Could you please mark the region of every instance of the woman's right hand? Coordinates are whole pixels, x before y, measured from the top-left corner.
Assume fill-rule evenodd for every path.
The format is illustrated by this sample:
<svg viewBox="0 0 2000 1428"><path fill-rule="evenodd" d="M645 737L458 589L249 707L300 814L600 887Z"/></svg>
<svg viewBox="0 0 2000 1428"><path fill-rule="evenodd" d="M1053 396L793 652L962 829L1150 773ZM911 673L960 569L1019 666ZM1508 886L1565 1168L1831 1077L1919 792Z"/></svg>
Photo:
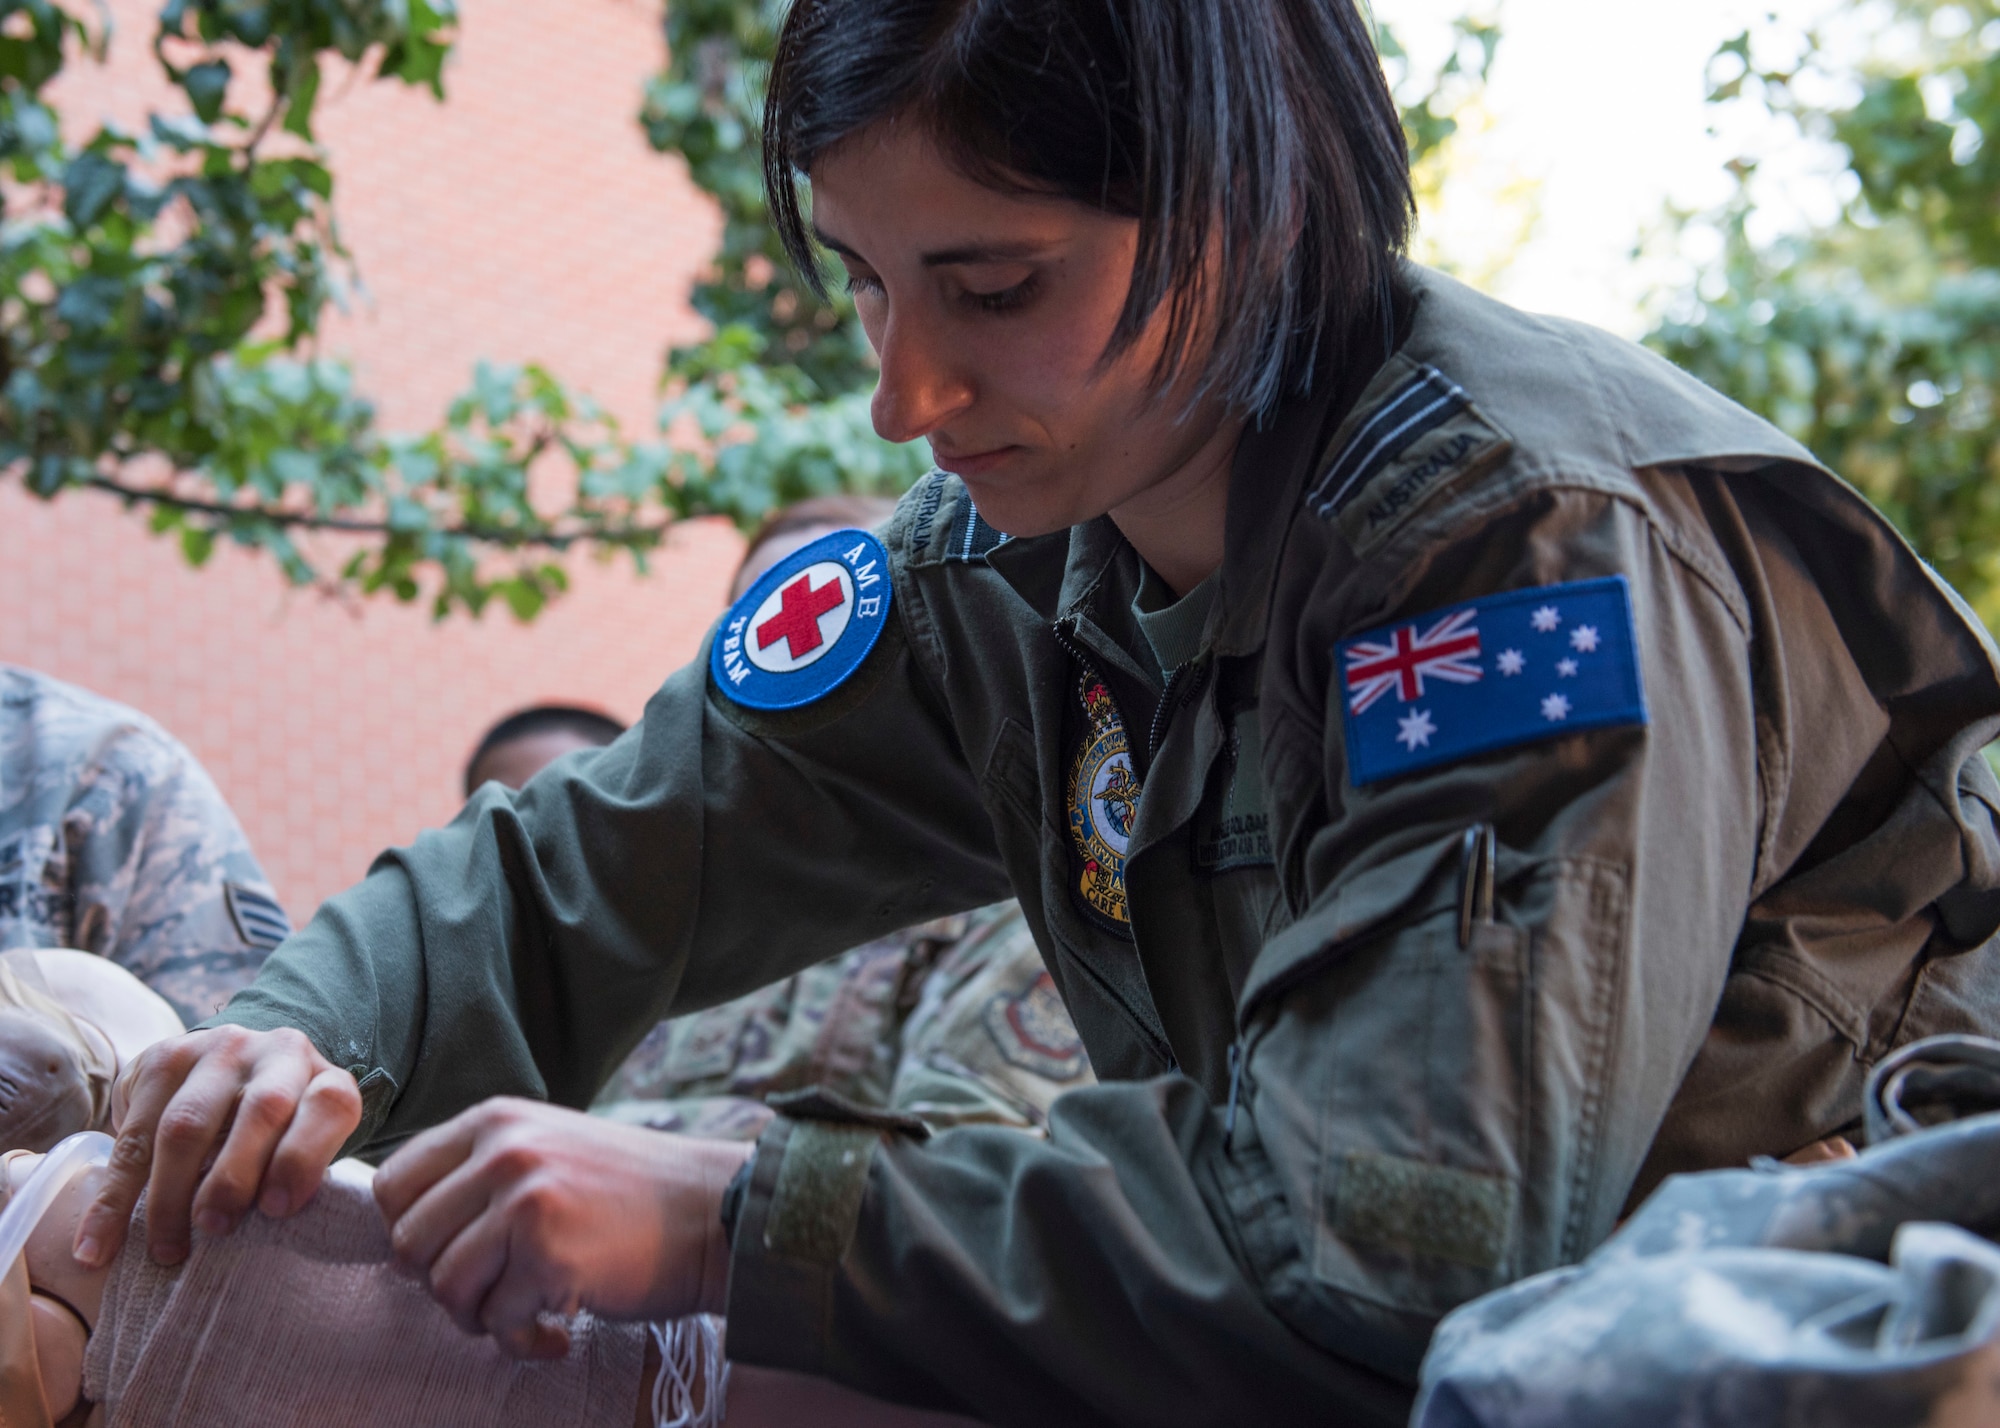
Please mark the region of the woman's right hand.
<svg viewBox="0 0 2000 1428"><path fill-rule="evenodd" d="M78 1223L74 1254L85 1266L104 1267L118 1254L141 1190L149 1192L146 1224L149 1252L162 1265L178 1264L188 1253L191 1224L209 1235L227 1234L253 1205L272 1218L288 1216L310 1201L335 1155L360 1123L361 1097L352 1074L328 1061L296 1030L255 1031L224 1025L152 1044L124 1069L114 1091L112 1112L116 1139L107 1175Z"/></svg>

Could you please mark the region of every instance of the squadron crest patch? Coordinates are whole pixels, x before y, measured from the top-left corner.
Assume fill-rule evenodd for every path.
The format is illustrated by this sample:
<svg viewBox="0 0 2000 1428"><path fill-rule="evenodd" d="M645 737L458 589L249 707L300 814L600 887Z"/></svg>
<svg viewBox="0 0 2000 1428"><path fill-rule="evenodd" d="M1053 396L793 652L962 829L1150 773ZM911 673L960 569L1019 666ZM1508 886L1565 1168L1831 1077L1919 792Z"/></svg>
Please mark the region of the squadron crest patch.
<svg viewBox="0 0 2000 1428"><path fill-rule="evenodd" d="M1000 1055L1009 1063L1050 1081L1065 1082L1078 1078L1087 1063L1085 1049L1050 974L1044 969L1027 985L1014 994L998 993L987 1002L981 1018Z"/></svg>
<svg viewBox="0 0 2000 1428"><path fill-rule="evenodd" d="M1129 930L1130 918L1125 892L1124 867L1142 790L1132 762L1127 734L1112 697L1102 680L1086 669L1079 682L1079 696L1089 723L1068 779L1066 800L1072 839L1082 865L1077 889L1088 908L1122 930Z"/></svg>
<svg viewBox="0 0 2000 1428"><path fill-rule="evenodd" d="M870 533L847 529L821 537L783 559L760 577L726 614L711 647L711 675L717 687L737 703L755 710L788 710L813 703L847 681L871 651L885 626L891 598L887 551Z"/></svg>

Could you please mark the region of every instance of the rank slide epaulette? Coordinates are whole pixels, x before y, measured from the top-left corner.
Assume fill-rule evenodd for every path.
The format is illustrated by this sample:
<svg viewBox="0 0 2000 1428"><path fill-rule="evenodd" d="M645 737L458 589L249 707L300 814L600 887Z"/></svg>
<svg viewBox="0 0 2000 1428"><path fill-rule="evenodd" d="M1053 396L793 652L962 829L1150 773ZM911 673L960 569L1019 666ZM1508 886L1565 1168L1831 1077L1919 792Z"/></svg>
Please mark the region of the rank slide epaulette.
<svg viewBox="0 0 2000 1428"><path fill-rule="evenodd" d="M1432 366L1397 358L1407 375L1351 425L1305 502L1320 519L1336 521L1357 552L1365 553L1387 540L1438 493L1466 474L1487 467L1511 450L1511 440L1480 413L1460 386Z"/></svg>
<svg viewBox="0 0 2000 1428"><path fill-rule="evenodd" d="M985 564L988 553L1010 540L1009 536L993 527L980 516L969 493L964 496L955 515L945 556L947 561L971 564Z"/></svg>

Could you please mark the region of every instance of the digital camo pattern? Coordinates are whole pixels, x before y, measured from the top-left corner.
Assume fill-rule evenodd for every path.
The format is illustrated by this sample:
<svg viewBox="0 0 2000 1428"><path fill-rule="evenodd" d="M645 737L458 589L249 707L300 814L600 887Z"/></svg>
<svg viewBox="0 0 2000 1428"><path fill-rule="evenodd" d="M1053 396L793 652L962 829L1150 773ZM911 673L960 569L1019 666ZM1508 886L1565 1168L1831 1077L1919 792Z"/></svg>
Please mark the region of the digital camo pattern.
<svg viewBox="0 0 2000 1428"><path fill-rule="evenodd" d="M1904 1135L1852 1159L1796 1169L1765 1160L1752 1169L1673 1177L1602 1247L1581 1264L1539 1275L1471 1303L1442 1322L1424 1365L1417 1428L1583 1428L1598 1424L1740 1426L1807 1423L1819 1428L1945 1427L2000 1422L2000 1250L1988 1239L2000 1228L2000 1113L1989 1112ZM1956 1038L1938 1038L1910 1049L1931 1048L1931 1066L1948 1068ZM1869 1100L1882 1094L1879 1072Z"/></svg>
<svg viewBox="0 0 2000 1428"><path fill-rule="evenodd" d="M30 671L0 664L0 947L69 947L105 956L133 973L172 1004L187 1023L205 1019L250 979L289 927L237 821L206 773L181 744L136 711Z"/></svg>
<svg viewBox="0 0 2000 1428"><path fill-rule="evenodd" d="M755 1139L772 1116L762 1099L774 1093L821 1085L860 1103L916 1114L935 1126L974 1122L1041 1128L1054 1096L1092 1081L1087 1057L1015 903L1007 902L881 938L729 1004L659 1024L618 1070L595 1102L599 1113L661 1129L728 1139Z"/></svg>
<svg viewBox="0 0 2000 1428"><path fill-rule="evenodd" d="M941 951L923 977L916 1006L902 1030L900 1057L888 1104L893 1111L915 1115L935 1128L972 1123L1012 1125L1024 1129L1045 1130L1049 1105L1061 1094L1095 1082L1080 1036L1032 939L1018 904L1009 900L971 914L965 935Z"/></svg>

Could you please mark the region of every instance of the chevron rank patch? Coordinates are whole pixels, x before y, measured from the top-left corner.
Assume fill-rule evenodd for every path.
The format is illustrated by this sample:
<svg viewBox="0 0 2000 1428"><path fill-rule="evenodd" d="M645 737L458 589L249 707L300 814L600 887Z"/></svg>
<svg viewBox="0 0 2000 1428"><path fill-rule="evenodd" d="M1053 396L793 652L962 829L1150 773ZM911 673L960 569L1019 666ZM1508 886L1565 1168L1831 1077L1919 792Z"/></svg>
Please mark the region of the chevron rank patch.
<svg viewBox="0 0 2000 1428"><path fill-rule="evenodd" d="M1351 418L1338 437L1333 457L1307 498L1308 507L1323 519L1336 520L1356 552L1365 554L1400 529L1431 497L1461 476L1494 463L1512 447L1508 438L1473 407L1465 391L1433 367L1400 357L1392 360L1391 370L1402 369L1401 377L1385 397Z"/></svg>
<svg viewBox="0 0 2000 1428"><path fill-rule="evenodd" d="M711 645L710 674L716 686L738 704L758 710L792 710L813 703L844 683L861 665L885 627L891 599L888 553L874 536L852 528L821 537L783 559L761 576L727 613Z"/></svg>
<svg viewBox="0 0 2000 1428"><path fill-rule="evenodd" d="M224 885L225 900L231 917L242 940L250 946L267 950L275 948L294 931L288 917L279 903L272 897L230 881Z"/></svg>
<svg viewBox="0 0 2000 1428"><path fill-rule="evenodd" d="M1627 585L1623 575L1519 590L1458 604L1359 634L1336 645L1350 778L1357 786L1490 751L1587 730L1648 723Z"/></svg>

